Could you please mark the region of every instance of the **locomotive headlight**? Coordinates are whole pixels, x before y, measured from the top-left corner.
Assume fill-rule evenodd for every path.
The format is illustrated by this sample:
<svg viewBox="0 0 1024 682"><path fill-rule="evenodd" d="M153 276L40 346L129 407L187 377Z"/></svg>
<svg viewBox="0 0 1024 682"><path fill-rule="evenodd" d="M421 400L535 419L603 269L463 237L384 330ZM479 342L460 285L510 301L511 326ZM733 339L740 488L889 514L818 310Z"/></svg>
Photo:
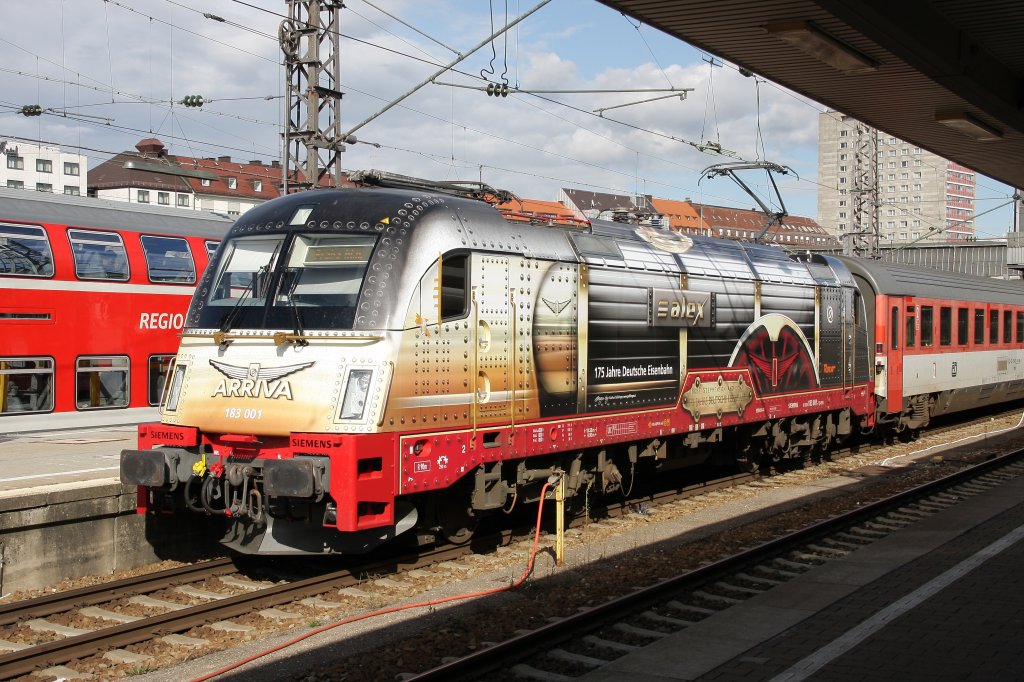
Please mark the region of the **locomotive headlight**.
<svg viewBox="0 0 1024 682"><path fill-rule="evenodd" d="M184 377L187 365L181 364L176 364L169 387L167 391L165 405L165 410L170 411L175 411L177 407L179 400Z"/></svg>
<svg viewBox="0 0 1024 682"><path fill-rule="evenodd" d="M366 369L359 369L350 371L339 415L339 419L362 419L365 412L366 402L372 377L373 371Z"/></svg>

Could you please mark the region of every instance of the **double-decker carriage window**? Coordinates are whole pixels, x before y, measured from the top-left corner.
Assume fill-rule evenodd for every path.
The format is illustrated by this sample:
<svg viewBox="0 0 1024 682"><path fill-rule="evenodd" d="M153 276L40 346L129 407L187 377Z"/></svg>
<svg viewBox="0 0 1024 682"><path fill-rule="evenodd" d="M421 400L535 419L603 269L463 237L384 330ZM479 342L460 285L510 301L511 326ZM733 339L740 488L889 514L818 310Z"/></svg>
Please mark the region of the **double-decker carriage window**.
<svg viewBox="0 0 1024 682"><path fill-rule="evenodd" d="M129 400L129 358L125 356L94 356L78 358L76 365L76 407L80 410L128 407Z"/></svg>
<svg viewBox="0 0 1024 682"><path fill-rule="evenodd" d="M1013 313L1010 311L1004 311L1003 316L1003 343L1008 344L1012 342L1013 320Z"/></svg>
<svg viewBox="0 0 1024 682"><path fill-rule="evenodd" d="M963 346L967 345L969 341L969 308L958 308L957 315L957 344Z"/></svg>
<svg viewBox="0 0 1024 682"><path fill-rule="evenodd" d="M997 344L999 341L999 310L989 310L989 344Z"/></svg>
<svg viewBox="0 0 1024 682"><path fill-rule="evenodd" d="M461 317L468 311L469 287L468 256L464 254L441 259L441 316L442 320L452 319Z"/></svg>
<svg viewBox="0 0 1024 682"><path fill-rule="evenodd" d="M148 235L141 235L140 240L146 257L149 279L153 283L194 283L196 279L196 268L186 239Z"/></svg>
<svg viewBox="0 0 1024 682"><path fill-rule="evenodd" d="M916 345L916 321L915 306L907 306L906 310L905 327L905 346L910 349Z"/></svg>
<svg viewBox="0 0 1024 682"><path fill-rule="evenodd" d="M985 309L976 309L975 312L974 335L974 344L984 344L985 338Z"/></svg>
<svg viewBox="0 0 1024 682"><path fill-rule="evenodd" d="M0 275L51 277L54 273L53 258L49 242L45 230L40 226L19 225L0 223Z"/></svg>
<svg viewBox="0 0 1024 682"><path fill-rule="evenodd" d="M120 235L116 233L76 229L69 229L67 233L70 242L75 263L76 276L81 279L126 281L129 277L129 268L126 252Z"/></svg>
<svg viewBox="0 0 1024 682"><path fill-rule="evenodd" d="M952 308L944 306L940 308L940 346L949 346L952 342Z"/></svg>
<svg viewBox="0 0 1024 682"><path fill-rule="evenodd" d="M933 345L933 337L934 333L933 324L933 306L921 306L921 347L929 347Z"/></svg>
<svg viewBox="0 0 1024 682"><path fill-rule="evenodd" d="M0 358L0 414L39 412L48 412L53 410L54 362L52 358Z"/></svg>
<svg viewBox="0 0 1024 682"><path fill-rule="evenodd" d="M154 355L149 357L148 368L148 401L150 405L159 405L168 374L175 357L172 353L168 355Z"/></svg>

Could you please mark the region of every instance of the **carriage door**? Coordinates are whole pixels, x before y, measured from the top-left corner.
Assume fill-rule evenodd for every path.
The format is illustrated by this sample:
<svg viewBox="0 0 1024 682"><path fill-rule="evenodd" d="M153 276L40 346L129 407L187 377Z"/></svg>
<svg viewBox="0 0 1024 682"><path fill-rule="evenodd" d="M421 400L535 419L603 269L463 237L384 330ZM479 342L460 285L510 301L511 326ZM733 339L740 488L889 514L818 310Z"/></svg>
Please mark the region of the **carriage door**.
<svg viewBox="0 0 1024 682"><path fill-rule="evenodd" d="M887 348L886 394L887 398L886 412L899 414L902 410L903 394L903 362L906 346L914 342L915 332L913 306L908 307L902 298L888 297L885 312L888 337L885 341Z"/></svg>
<svg viewBox="0 0 1024 682"><path fill-rule="evenodd" d="M472 258L474 314L476 330L475 358L476 376L476 388L473 399L477 425L482 426L496 422L507 423L511 417L513 383L512 368L515 361L512 352L513 326L512 289L510 279L510 265L508 257L474 253Z"/></svg>

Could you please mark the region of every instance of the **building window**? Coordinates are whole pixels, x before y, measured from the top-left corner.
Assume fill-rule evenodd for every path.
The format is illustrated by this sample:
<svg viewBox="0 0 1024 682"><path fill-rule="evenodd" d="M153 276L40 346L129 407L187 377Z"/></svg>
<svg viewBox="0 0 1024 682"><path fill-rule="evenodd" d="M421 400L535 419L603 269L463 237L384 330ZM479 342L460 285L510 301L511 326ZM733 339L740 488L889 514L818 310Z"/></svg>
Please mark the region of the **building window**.
<svg viewBox="0 0 1024 682"><path fill-rule="evenodd" d="M237 179L234 177L228 177L226 180L228 189L235 190L237 187Z"/></svg>
<svg viewBox="0 0 1024 682"><path fill-rule="evenodd" d="M196 271L194 263L187 241L183 238L142 235L140 239L147 262L149 281L156 283L194 283L196 278Z"/></svg>
<svg viewBox="0 0 1024 682"><path fill-rule="evenodd" d="M206 187L210 187L211 183L210 179L203 178L200 182L201 182L201 186Z"/></svg>
<svg viewBox="0 0 1024 682"><path fill-rule="evenodd" d="M76 276L82 279L113 280L126 281L129 277L129 270L126 252L119 233L103 232L90 230L70 229L66 232L72 247L72 252L75 263Z"/></svg>
<svg viewBox="0 0 1024 682"><path fill-rule="evenodd" d="M24 158L13 154L7 154L7 168L15 170L24 170Z"/></svg>
<svg viewBox="0 0 1024 682"><path fill-rule="evenodd" d="M5 388L0 398L0 414L38 412L52 412L53 404L54 363L53 358L0 358L0 382Z"/></svg>
<svg viewBox="0 0 1024 682"><path fill-rule="evenodd" d="M138 203L149 203L150 199L148 190L137 190L137 199Z"/></svg>
<svg viewBox="0 0 1024 682"><path fill-rule="evenodd" d="M79 163L71 162L64 162L63 166L65 175L78 176L80 175L80 167Z"/></svg>
<svg viewBox="0 0 1024 682"><path fill-rule="evenodd" d="M128 381L129 369L129 360L127 356L111 356L107 357L85 357L77 359L76 370L76 407L80 410L128 407L129 399Z"/></svg>
<svg viewBox="0 0 1024 682"><path fill-rule="evenodd" d="M52 192L53 188L51 183L36 183L36 190L42 192Z"/></svg>
<svg viewBox="0 0 1024 682"><path fill-rule="evenodd" d="M51 277L54 272L52 253L45 230L39 226L0 224L0 245L4 245L0 252L0 275Z"/></svg>
<svg viewBox="0 0 1024 682"><path fill-rule="evenodd" d="M63 193L66 195L76 196L80 196L80 187L73 185L65 185Z"/></svg>
<svg viewBox="0 0 1024 682"><path fill-rule="evenodd" d="M253 180L252 183L253 190L256 192L262 192L262 180Z"/></svg>
<svg viewBox="0 0 1024 682"><path fill-rule="evenodd" d="M46 159L36 159L36 171L42 173L52 173L52 160Z"/></svg>
<svg viewBox="0 0 1024 682"><path fill-rule="evenodd" d="M169 193L165 192L158 192L158 205L170 205L170 198Z"/></svg>
<svg viewBox="0 0 1024 682"><path fill-rule="evenodd" d="M182 207L188 208L190 206L189 195L185 194L177 194L177 206Z"/></svg>
<svg viewBox="0 0 1024 682"><path fill-rule="evenodd" d="M17 189L24 189L24 182L20 180L13 180L9 179L7 182L7 187Z"/></svg>

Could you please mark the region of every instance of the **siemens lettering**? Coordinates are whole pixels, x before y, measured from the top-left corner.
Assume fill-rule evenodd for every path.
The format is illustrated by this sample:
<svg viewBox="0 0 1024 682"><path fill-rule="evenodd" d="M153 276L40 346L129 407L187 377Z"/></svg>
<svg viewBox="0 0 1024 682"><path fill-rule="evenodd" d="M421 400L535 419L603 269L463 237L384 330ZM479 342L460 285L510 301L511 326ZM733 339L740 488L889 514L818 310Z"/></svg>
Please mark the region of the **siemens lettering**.
<svg viewBox="0 0 1024 682"><path fill-rule="evenodd" d="M170 329L179 330L183 328L184 320L183 314L179 313L140 313L139 329Z"/></svg>

